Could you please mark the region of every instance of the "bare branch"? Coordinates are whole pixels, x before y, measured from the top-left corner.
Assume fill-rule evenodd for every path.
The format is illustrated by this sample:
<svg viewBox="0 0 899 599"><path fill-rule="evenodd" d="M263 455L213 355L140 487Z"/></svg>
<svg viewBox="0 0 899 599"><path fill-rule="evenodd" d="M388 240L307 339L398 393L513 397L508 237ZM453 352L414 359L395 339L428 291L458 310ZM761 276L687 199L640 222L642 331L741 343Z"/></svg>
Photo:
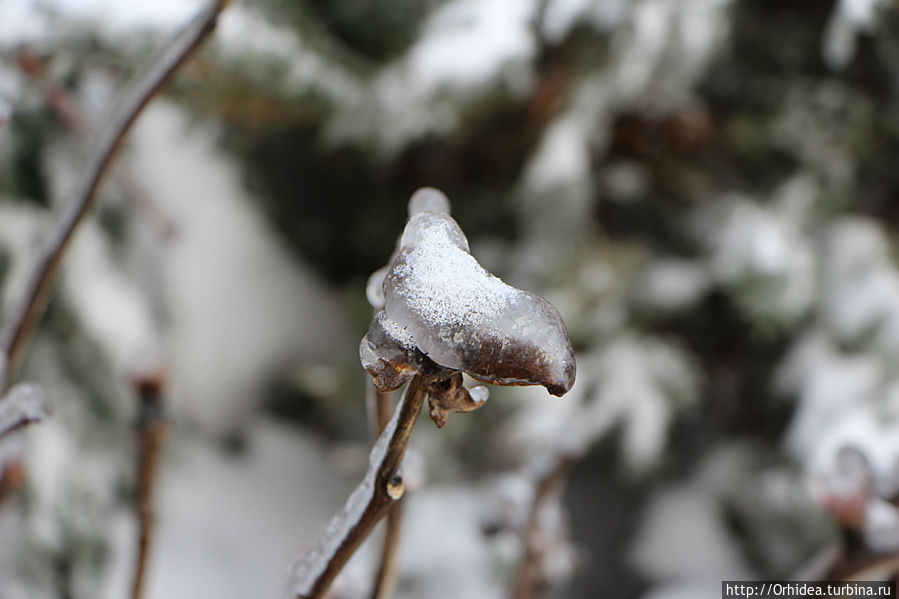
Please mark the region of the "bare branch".
<svg viewBox="0 0 899 599"><path fill-rule="evenodd" d="M553 463L545 470L536 483L534 499L528 521L524 533L525 556L518 572L511 599L530 599L536 596L537 591L543 582L542 567L545 554L540 541L541 534L539 517L541 510L548 500L561 491L579 455L571 452L563 452L557 455Z"/></svg>
<svg viewBox="0 0 899 599"><path fill-rule="evenodd" d="M79 224L92 207L98 185L131 126L143 108L209 34L214 28L217 18L226 3L222 0L213 0L148 62L148 66L119 101L109 124L101 133L96 148L61 217L29 279L23 296L0 333L0 349L7 358L9 370L15 369L30 333L45 309L48 293L73 234Z"/></svg>
<svg viewBox="0 0 899 599"><path fill-rule="evenodd" d="M167 429L162 398L164 375L161 369L134 376L132 380L140 400L138 421L137 476L135 506L139 526L137 560L135 565L132 592L132 599L142 599L147 564L155 534L155 512L154 493L162 445Z"/></svg>
<svg viewBox="0 0 899 599"><path fill-rule="evenodd" d="M52 407L47 397L40 387L34 384L26 383L17 385L7 392L0 403L0 439L13 432L30 424L42 421L52 413Z"/></svg>
<svg viewBox="0 0 899 599"><path fill-rule="evenodd" d="M317 547L310 552L299 565L295 572L292 593L301 599L313 599L323 597L334 579L349 559L392 505L403 496L403 488L399 470L411 437L414 426L429 390L432 376L420 374L413 378L396 408L392 418L379 437L370 454L368 471L360 484L349 497L344 507L332 520L320 538Z"/></svg>
<svg viewBox="0 0 899 599"><path fill-rule="evenodd" d="M398 560L398 550L403 518L404 496L389 507L386 519L379 563L372 593L372 599L385 599L390 596L395 585ZM388 424L391 411L391 392L376 391L376 412L379 431L383 430Z"/></svg>
<svg viewBox="0 0 899 599"><path fill-rule="evenodd" d="M372 595L372 599L386 599L391 596L396 582L398 562L398 551L404 513L403 509L405 498L403 497L390 507L386 519L380 559Z"/></svg>
<svg viewBox="0 0 899 599"><path fill-rule="evenodd" d="M54 111L65 126L84 142L88 141L93 135L93 129L73 98L62 88L43 76L43 66L39 58L24 47L18 51L18 62L20 69L33 80L47 103ZM112 166L112 175L124 193L134 204L139 212L158 232L163 238L171 238L175 232L175 226L162 210L145 191L126 162L121 159Z"/></svg>

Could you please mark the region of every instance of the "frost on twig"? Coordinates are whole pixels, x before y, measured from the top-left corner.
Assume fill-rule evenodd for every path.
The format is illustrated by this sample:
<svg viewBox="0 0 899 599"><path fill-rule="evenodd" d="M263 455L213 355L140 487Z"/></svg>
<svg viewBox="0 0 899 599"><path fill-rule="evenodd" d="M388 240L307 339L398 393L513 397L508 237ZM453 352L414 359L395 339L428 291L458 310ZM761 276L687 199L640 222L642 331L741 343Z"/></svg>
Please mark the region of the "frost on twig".
<svg viewBox="0 0 899 599"><path fill-rule="evenodd" d="M49 417L52 412L52 407L46 395L38 385L30 383L22 383L11 388L0 400L0 439L12 432L30 424L39 422Z"/></svg>
<svg viewBox="0 0 899 599"><path fill-rule="evenodd" d="M543 297L514 288L485 270L470 253L466 235L449 214L449 201L436 189L426 188L415 193L409 203L409 219L395 253L387 267L376 272L369 283L368 297L378 312L360 346L361 361L380 390L396 389L417 373L446 371L442 385L432 390L431 415L441 427L448 411L471 411L486 401L486 389L476 388L470 391L462 387L461 371L484 382L502 385L543 385L552 394L562 396L573 386L576 368L572 347L559 312Z"/></svg>
<svg viewBox="0 0 899 599"><path fill-rule="evenodd" d="M427 393L428 381L427 376L418 376L410 383L403 398L398 404L390 421L380 435L372 449L369 458L369 467L364 478L350 496L342 509L333 518L320 538L316 547L308 553L295 570L291 591L291 595L305 599L310 599L323 596L336 576L350 557L393 503L402 497L404 490L399 471L415 422Z"/></svg>

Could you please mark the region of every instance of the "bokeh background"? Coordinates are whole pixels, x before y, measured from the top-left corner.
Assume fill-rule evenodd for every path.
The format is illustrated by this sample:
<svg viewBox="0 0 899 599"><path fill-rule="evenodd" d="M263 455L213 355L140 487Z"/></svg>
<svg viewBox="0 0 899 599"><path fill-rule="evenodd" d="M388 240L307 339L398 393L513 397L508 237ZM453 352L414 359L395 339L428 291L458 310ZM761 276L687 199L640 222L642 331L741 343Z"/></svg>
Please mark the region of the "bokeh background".
<svg viewBox="0 0 899 599"><path fill-rule="evenodd" d="M0 598L119 598L127 593L135 551L134 482L136 396L129 377L149 355L167 363L165 398L171 423L159 484L158 539L150 562L148 594L156 599L280 597L292 569L364 472L370 441L357 347L372 315L364 290L368 274L385 263L404 224L408 197L423 184L444 189L479 261L506 281L544 295L560 308L578 355L578 385L562 400L533 388L493 389L489 403L474 414L452 415L445 430L419 421L406 469L411 486L400 556L399 598L507 597L522 554L522 530L539 465L581 440L570 480L543 512L545 597L719 598L721 579L785 578L851 536L853 550L877 554L899 551L899 297L895 238L899 205L899 9L893 0L263 0L232 3L210 42L139 119L91 218L81 229L20 377L43 384L55 406L54 417L0 446L6 493L0 508ZM0 281L3 319L84 162L91 138L140 64L201 6L198 1L0 0ZM347 566L334 597L365 597L377 554L377 537Z"/></svg>

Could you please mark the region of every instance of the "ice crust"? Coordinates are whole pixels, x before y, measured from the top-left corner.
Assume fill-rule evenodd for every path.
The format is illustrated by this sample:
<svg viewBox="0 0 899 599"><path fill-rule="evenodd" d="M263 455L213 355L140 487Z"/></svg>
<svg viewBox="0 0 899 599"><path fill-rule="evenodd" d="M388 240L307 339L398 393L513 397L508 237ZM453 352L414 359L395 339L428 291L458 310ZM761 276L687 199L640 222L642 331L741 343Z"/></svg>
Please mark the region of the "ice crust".
<svg viewBox="0 0 899 599"><path fill-rule="evenodd" d="M408 355L410 341L430 360L442 367L463 371L478 379L499 384L540 384L556 395L562 395L573 386L576 368L571 345L559 312L543 298L510 286L483 268L469 252L468 240L459 226L449 215L449 204L437 190L420 190L410 202L410 217L384 277L380 295L368 289L378 308L383 295L383 314L378 314L360 348L363 364L371 373L373 365L393 363L403 354L402 366L416 363L416 358Z"/></svg>

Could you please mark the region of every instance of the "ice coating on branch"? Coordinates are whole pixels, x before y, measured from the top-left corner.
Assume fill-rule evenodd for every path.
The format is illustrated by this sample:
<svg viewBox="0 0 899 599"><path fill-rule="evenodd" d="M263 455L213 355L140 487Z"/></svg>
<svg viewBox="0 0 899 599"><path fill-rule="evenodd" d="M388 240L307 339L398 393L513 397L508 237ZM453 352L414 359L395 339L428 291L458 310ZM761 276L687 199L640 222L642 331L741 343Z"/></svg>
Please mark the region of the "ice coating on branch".
<svg viewBox="0 0 899 599"><path fill-rule="evenodd" d="M410 217L384 278L382 287L384 311L376 317L360 348L364 365L372 375L385 381L392 378L386 367L393 363L400 378L414 374L408 368L426 366L409 346L410 341L430 361L441 367L463 371L480 380L503 385L543 384L554 395L564 395L573 385L576 368L572 347L558 311L543 298L508 285L481 267L469 251L468 240L459 226L449 215L446 197L436 190L426 189L416 193L410 202Z"/></svg>
<svg viewBox="0 0 899 599"><path fill-rule="evenodd" d="M364 478L349 497L345 505L330 521L318 543L304 558L294 571L291 596L305 597L309 595L316 580L326 568L350 529L360 521L363 513L371 504L370 500L375 491L378 473L382 464L386 458L390 443L396 429L401 411L399 407L394 412L393 416L379 436L369 455L369 467Z"/></svg>
<svg viewBox="0 0 899 599"><path fill-rule="evenodd" d="M376 314L368 332L363 338L360 344L360 359L363 366L373 378L377 388L382 391L390 391L398 388L418 372L428 366L436 366L419 351L411 334L396 323L388 319L383 310Z"/></svg>
<svg viewBox="0 0 899 599"><path fill-rule="evenodd" d="M446 195L441 191L431 187L426 187L418 190L414 193L409 202L408 211L410 217L421 212L428 211L442 213L448 215L450 214L450 204Z"/></svg>

